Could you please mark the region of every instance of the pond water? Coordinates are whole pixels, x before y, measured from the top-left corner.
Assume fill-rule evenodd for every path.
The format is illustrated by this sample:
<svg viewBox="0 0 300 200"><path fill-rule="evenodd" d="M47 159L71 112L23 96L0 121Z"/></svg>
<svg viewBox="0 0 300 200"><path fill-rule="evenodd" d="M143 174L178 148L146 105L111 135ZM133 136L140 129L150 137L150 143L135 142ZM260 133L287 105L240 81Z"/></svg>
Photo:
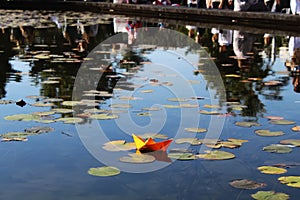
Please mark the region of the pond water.
<svg viewBox="0 0 300 200"><path fill-rule="evenodd" d="M1 10L0 55L0 132L2 141L0 145L1 159L0 199L75 199L209 199L213 200L228 199L254 199L250 196L260 191L273 191L288 194L290 199L299 199L300 194L299 185L291 188L277 179L284 176L300 176L299 113L300 104L299 87L299 37L292 35L255 34L239 30L226 30L141 21L118 16L98 15L90 13L24 12ZM169 138L173 140L166 152L162 151L143 153L156 160L152 162L139 164L119 161L130 154L136 154L131 133L152 135L157 142ZM104 177L89 175L88 169L112 165L122 172L115 176ZM232 159L211 160L205 158L208 152L231 152ZM275 166L288 171L283 174L265 174L257 170L261 166ZM233 187L231 181L249 179L257 184L244 184L244 189ZM123 143L115 146L106 143L122 139ZM285 151L280 153L268 152L266 146L273 145L273 151ZM231 138L245 140L237 143L230 142ZM272 132L262 133L256 130L268 130ZM190 145L192 137L197 144ZM187 128L199 128L196 132ZM40 127L30 132L31 127ZM47 128L46 134L41 127ZM288 139L299 143L291 143Z"/></svg>

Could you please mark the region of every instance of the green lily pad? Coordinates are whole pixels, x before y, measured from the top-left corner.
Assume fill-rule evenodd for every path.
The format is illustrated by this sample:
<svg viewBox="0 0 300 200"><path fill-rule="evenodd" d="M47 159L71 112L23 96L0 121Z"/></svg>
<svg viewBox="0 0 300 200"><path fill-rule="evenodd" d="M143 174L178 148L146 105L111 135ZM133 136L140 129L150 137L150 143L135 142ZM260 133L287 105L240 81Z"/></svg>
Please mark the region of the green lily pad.
<svg viewBox="0 0 300 200"><path fill-rule="evenodd" d="M111 141L104 144L102 148L108 151L114 151L112 152L123 151L127 151L136 149L135 143L133 142L131 142L129 143L124 140L113 140L115 141Z"/></svg>
<svg viewBox="0 0 300 200"><path fill-rule="evenodd" d="M286 184L288 186L298 188L300 188L300 176L284 176L286 177L281 177L277 179L281 182L279 183Z"/></svg>
<svg viewBox="0 0 300 200"><path fill-rule="evenodd" d="M51 115L56 113L53 111L45 111L43 112L36 112L32 113L32 115L36 115L41 117Z"/></svg>
<svg viewBox="0 0 300 200"><path fill-rule="evenodd" d="M80 101L64 101L60 104L64 106L73 106L80 105L83 103Z"/></svg>
<svg viewBox="0 0 300 200"><path fill-rule="evenodd" d="M211 115L219 115L220 113L216 111L212 111L200 110L199 112L200 114Z"/></svg>
<svg viewBox="0 0 300 200"><path fill-rule="evenodd" d="M282 120L270 120L269 122L270 124L283 125L291 125L296 123L296 122L288 120L280 119Z"/></svg>
<svg viewBox="0 0 300 200"><path fill-rule="evenodd" d="M289 153L293 150L290 147L282 145L278 145L274 144L272 145L268 145L270 146L263 147L263 150L271 153Z"/></svg>
<svg viewBox="0 0 300 200"><path fill-rule="evenodd" d="M118 118L120 116L116 115L107 114L103 113L105 114L93 114L89 116L90 118L98 120L109 120Z"/></svg>
<svg viewBox="0 0 300 200"><path fill-rule="evenodd" d="M224 160L231 159L235 158L235 155L229 152L216 150L214 151L209 151L209 152L205 154L201 154L197 155L200 159L201 158L208 160Z"/></svg>
<svg viewBox="0 0 300 200"><path fill-rule="evenodd" d="M261 188L266 186L266 184L264 183L259 183L252 180L244 179L238 179L240 180L235 180L229 183L232 187L240 189L256 189Z"/></svg>
<svg viewBox="0 0 300 200"><path fill-rule="evenodd" d="M120 174L120 170L118 168L109 166L103 166L105 167L91 168L88 170L88 174L95 176L99 176L103 177L114 176Z"/></svg>
<svg viewBox="0 0 300 200"><path fill-rule="evenodd" d="M26 96L26 98L31 99L42 99L47 98L45 96L35 95L28 95L30 96Z"/></svg>
<svg viewBox="0 0 300 200"><path fill-rule="evenodd" d="M146 93L152 93L154 91L152 90L142 90L139 92Z"/></svg>
<svg viewBox="0 0 300 200"><path fill-rule="evenodd" d="M207 132L207 129L203 128L185 128L184 130L188 132L199 133Z"/></svg>
<svg viewBox="0 0 300 200"><path fill-rule="evenodd" d="M280 143L280 144L289 145L289 144L297 147L300 147L300 140L298 139L289 139L285 140L281 140Z"/></svg>
<svg viewBox="0 0 300 200"><path fill-rule="evenodd" d="M180 139L176 139L175 142L176 144L180 144L187 143L193 145L201 145L202 143L199 139L195 138L178 138Z"/></svg>
<svg viewBox="0 0 300 200"><path fill-rule="evenodd" d="M196 155L195 155L192 153L186 152L182 153L178 152L177 153L173 152L175 153L169 153L168 156L170 158L178 160L195 160L197 159Z"/></svg>
<svg viewBox="0 0 300 200"><path fill-rule="evenodd" d="M158 111L162 109L158 107L150 107L148 108L142 108L142 110L151 111Z"/></svg>
<svg viewBox="0 0 300 200"><path fill-rule="evenodd" d="M92 109L85 109L84 112L85 113L97 114L98 113L105 113L108 111L106 110L94 108L90 108Z"/></svg>
<svg viewBox="0 0 300 200"><path fill-rule="evenodd" d="M135 163L139 164L140 163L150 163L155 161L155 157L150 155L142 154L131 153L133 154L129 154L129 156L125 156L120 158L121 163L122 162L131 163Z"/></svg>
<svg viewBox="0 0 300 200"><path fill-rule="evenodd" d="M292 126L292 131L296 132L300 132L300 126L294 126L293 128Z"/></svg>
<svg viewBox="0 0 300 200"><path fill-rule="evenodd" d="M197 104L180 104L180 106L179 104L180 108L197 108L200 106Z"/></svg>
<svg viewBox="0 0 300 200"><path fill-rule="evenodd" d="M287 172L287 170L279 167L269 166L261 166L257 168L260 172L261 170L261 173L268 174L282 174Z"/></svg>
<svg viewBox="0 0 300 200"><path fill-rule="evenodd" d="M63 118L59 118L54 121L61 122L62 122L66 124L80 123L84 121L82 118L74 117L67 117Z"/></svg>
<svg viewBox="0 0 300 200"><path fill-rule="evenodd" d="M230 139L226 139L229 141L221 141L220 143L222 147L231 148L238 148L238 147L242 146L243 143L248 142L248 140L244 140L240 139L228 138Z"/></svg>
<svg viewBox="0 0 300 200"><path fill-rule="evenodd" d="M271 136L279 136L284 135L284 132L280 131L273 131L273 132L269 130L256 130L255 133L260 136L268 136L266 137Z"/></svg>
<svg viewBox="0 0 300 200"><path fill-rule="evenodd" d="M53 105L55 104L51 103L37 102L32 104L31 105L31 106L42 107L48 107L55 106Z"/></svg>
<svg viewBox="0 0 300 200"><path fill-rule="evenodd" d="M4 142L18 141L28 141L28 139L26 138L21 137L19 138L2 138L1 141Z"/></svg>
<svg viewBox="0 0 300 200"><path fill-rule="evenodd" d="M16 115L12 115L4 117L5 120L20 121L32 121L39 120L40 118L39 116L30 114L14 114Z"/></svg>
<svg viewBox="0 0 300 200"><path fill-rule="evenodd" d="M122 96L118 98L121 100L126 100L127 101L132 100L137 100L141 98L129 96Z"/></svg>
<svg viewBox="0 0 300 200"><path fill-rule="evenodd" d="M243 127L249 127L256 126L260 126L260 124L256 122L236 122L235 125Z"/></svg>
<svg viewBox="0 0 300 200"><path fill-rule="evenodd" d="M43 99L43 102L48 102L52 103L57 102L63 102L64 100L60 98L46 98L48 99Z"/></svg>
<svg viewBox="0 0 300 200"><path fill-rule="evenodd" d="M251 195L251 197L257 200L287 200L289 199L289 195L284 193L278 193L274 191L259 191L256 193Z"/></svg>
<svg viewBox="0 0 300 200"><path fill-rule="evenodd" d="M56 113L65 114L72 113L75 111L71 109L61 108L55 108L50 110Z"/></svg>
<svg viewBox="0 0 300 200"><path fill-rule="evenodd" d="M0 137L9 139L16 138L27 138L27 136L32 135L32 134L24 132L7 132L9 133L1 134Z"/></svg>
<svg viewBox="0 0 300 200"><path fill-rule="evenodd" d="M187 99L183 98L169 98L166 100L174 102L184 102L189 101Z"/></svg>
<svg viewBox="0 0 300 200"><path fill-rule="evenodd" d="M249 141L247 140L241 139L229 138L227 140L234 143L235 144L240 145L240 146L244 143Z"/></svg>

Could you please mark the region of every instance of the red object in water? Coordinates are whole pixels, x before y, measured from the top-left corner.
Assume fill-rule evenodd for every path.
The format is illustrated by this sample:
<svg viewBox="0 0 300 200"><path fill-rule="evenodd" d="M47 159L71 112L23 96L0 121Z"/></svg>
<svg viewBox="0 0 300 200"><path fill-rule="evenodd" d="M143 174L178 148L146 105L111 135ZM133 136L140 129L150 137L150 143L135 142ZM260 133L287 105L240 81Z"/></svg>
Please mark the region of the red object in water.
<svg viewBox="0 0 300 200"><path fill-rule="evenodd" d="M170 139L159 142L155 142L152 138L148 138L146 141L140 137L135 135L136 134L132 134L134 141L136 145L137 149L138 150L142 152L156 151L160 150L162 151L166 151L169 145L171 144L172 140Z"/></svg>

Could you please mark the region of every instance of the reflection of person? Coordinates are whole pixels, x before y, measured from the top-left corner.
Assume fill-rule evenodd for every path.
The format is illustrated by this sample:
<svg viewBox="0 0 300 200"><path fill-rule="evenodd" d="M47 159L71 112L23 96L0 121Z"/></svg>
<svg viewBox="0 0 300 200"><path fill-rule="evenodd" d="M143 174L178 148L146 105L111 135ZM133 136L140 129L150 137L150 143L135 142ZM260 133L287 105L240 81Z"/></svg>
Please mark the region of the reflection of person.
<svg viewBox="0 0 300 200"><path fill-rule="evenodd" d="M128 33L128 44L131 45L133 44L137 37L137 32L139 27L140 28L142 27L142 23L139 21L133 20L129 20L127 24L126 29Z"/></svg>
<svg viewBox="0 0 300 200"><path fill-rule="evenodd" d="M289 66L291 71L293 72L297 71L297 67L298 69L300 65L300 37L295 37L291 36L289 42L289 52L291 60L290 61L290 66Z"/></svg>
<svg viewBox="0 0 300 200"><path fill-rule="evenodd" d="M300 75L295 76L293 78L293 82L294 90L296 93L300 93ZM300 70L299 71L300 73Z"/></svg>
<svg viewBox="0 0 300 200"><path fill-rule="evenodd" d="M292 14L295 14L293 15L298 14L299 16L300 12L300 0L290 0L290 6Z"/></svg>

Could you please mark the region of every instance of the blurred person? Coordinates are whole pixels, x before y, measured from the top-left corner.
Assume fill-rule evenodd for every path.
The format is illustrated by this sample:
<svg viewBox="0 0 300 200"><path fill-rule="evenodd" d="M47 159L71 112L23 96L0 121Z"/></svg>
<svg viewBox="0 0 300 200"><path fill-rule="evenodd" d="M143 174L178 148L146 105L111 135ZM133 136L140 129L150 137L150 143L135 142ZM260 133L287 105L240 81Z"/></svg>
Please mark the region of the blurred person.
<svg viewBox="0 0 300 200"><path fill-rule="evenodd" d="M299 15L300 13L300 0L290 0L290 9L292 13L292 14L297 15Z"/></svg>
<svg viewBox="0 0 300 200"><path fill-rule="evenodd" d="M234 11L250 11L263 12L268 11L268 9L264 1L265 0L234 0Z"/></svg>

